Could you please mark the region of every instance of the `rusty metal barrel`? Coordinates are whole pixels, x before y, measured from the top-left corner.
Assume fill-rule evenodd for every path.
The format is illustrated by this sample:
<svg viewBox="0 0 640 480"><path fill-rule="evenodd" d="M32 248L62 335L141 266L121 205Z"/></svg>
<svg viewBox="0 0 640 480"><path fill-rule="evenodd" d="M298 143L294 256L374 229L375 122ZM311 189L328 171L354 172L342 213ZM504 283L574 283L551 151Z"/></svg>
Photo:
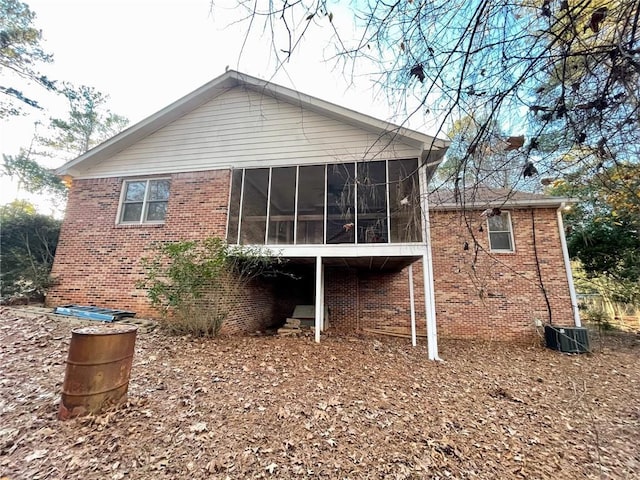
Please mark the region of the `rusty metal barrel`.
<svg viewBox="0 0 640 480"><path fill-rule="evenodd" d="M90 326L73 329L69 350L58 418L65 419L88 413L97 413L105 406L119 403L125 400L127 394L136 338L137 327L129 325L102 325L100 326Z"/></svg>

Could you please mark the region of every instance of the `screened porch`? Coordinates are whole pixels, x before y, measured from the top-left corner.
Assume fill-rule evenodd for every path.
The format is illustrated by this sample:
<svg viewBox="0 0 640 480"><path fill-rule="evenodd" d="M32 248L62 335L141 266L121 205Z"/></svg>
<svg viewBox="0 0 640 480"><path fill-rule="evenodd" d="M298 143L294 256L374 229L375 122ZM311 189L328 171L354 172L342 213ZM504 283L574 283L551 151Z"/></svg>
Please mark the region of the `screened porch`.
<svg viewBox="0 0 640 480"><path fill-rule="evenodd" d="M290 166L233 170L227 236L229 243L248 245L314 245L419 243L423 241L420 201L420 183L417 159L403 159L331 164Z"/></svg>

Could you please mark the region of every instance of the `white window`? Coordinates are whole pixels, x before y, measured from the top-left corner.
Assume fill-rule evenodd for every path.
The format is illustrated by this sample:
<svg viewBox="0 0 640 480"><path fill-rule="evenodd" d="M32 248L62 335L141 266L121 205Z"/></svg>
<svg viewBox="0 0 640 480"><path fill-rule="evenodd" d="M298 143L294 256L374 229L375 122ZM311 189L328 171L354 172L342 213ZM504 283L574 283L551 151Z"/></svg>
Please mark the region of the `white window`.
<svg viewBox="0 0 640 480"><path fill-rule="evenodd" d="M487 220L490 246L490 250L496 252L514 252L514 245L510 214L509 212L501 212L500 214L491 216Z"/></svg>
<svg viewBox="0 0 640 480"><path fill-rule="evenodd" d="M140 180L124 181L119 216L119 223L126 224L157 223L164 223L166 215L169 196L170 183L170 179L150 179L146 180Z"/></svg>

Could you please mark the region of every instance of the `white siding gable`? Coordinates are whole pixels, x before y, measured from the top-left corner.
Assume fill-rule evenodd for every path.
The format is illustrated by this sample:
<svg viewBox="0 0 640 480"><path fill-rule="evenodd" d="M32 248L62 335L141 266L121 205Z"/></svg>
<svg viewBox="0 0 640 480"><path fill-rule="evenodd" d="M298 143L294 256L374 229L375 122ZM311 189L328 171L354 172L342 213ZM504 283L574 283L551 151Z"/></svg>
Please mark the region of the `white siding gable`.
<svg viewBox="0 0 640 480"><path fill-rule="evenodd" d="M242 87L236 87L220 95L107 159L95 164L85 164L79 173L80 178L139 175L230 168L298 164L311 164L395 158L415 158L420 156L421 150L395 139L391 132L383 135L350 125L312 111Z"/></svg>

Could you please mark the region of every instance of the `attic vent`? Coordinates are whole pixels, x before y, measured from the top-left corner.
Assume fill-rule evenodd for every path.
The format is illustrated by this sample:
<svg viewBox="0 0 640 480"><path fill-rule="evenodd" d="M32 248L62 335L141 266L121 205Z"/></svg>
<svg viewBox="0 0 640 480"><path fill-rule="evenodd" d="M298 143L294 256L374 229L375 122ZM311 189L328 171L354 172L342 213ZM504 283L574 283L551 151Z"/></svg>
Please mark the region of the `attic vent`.
<svg viewBox="0 0 640 480"><path fill-rule="evenodd" d="M584 353L589 352L589 342L587 329L582 327L560 327L545 325L545 336L546 346L551 349L558 350L565 353Z"/></svg>

